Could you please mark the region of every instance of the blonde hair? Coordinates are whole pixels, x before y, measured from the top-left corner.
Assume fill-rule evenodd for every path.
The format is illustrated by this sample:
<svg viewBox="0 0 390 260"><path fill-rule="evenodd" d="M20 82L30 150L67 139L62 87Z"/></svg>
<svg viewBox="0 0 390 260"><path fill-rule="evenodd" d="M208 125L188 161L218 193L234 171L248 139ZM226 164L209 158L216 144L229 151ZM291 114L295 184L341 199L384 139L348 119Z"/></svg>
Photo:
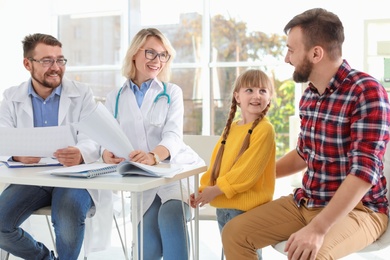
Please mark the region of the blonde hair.
<svg viewBox="0 0 390 260"><path fill-rule="evenodd" d="M125 78L130 79L134 79L136 75L137 70L133 58L139 50L145 43L148 37L155 37L160 40L162 44L167 51L171 56L171 57L160 72L157 77L161 81L169 81L171 70L171 64L176 54L176 52L168 39L165 35L155 28L147 28L141 30L136 34L132 40L130 45L128 48L124 61L122 69L122 74Z"/></svg>
<svg viewBox="0 0 390 260"><path fill-rule="evenodd" d="M238 105L234 96L234 93L239 91L243 87L264 87L270 90L271 97L274 96L274 87L270 79L263 71L256 69L250 69L239 75L235 81L233 90L233 94L230 111L228 117L222 137L221 145L216 156L215 160L210 177L210 181L211 185L215 185L217 179L219 175L220 169L226 141L229 134L232 123L235 117ZM268 111L270 107L270 102L257 119L253 121L252 125L247 134L244 140L241 148L234 162L235 163L246 150L249 146L250 142L250 136L253 130L264 117Z"/></svg>

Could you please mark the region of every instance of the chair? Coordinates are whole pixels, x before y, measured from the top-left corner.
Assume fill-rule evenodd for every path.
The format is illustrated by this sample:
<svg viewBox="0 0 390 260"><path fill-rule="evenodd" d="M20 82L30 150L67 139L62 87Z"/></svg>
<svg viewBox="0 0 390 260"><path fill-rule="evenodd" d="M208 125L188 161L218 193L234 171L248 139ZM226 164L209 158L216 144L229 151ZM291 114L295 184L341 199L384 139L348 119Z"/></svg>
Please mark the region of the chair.
<svg viewBox="0 0 390 260"><path fill-rule="evenodd" d="M355 254L359 255L363 253L367 253L374 252L381 250L389 246L390 244L390 221L389 219L387 230L383 233L381 237L373 243L369 245L363 249L355 253ZM390 187L390 145L387 145L387 148L384 157L384 174L387 180L387 197L390 202L390 191L389 193ZM286 255L286 252L284 252L285 245L287 241L284 241L274 245L272 246L279 252L285 255ZM389 209L390 211L390 207L389 205Z"/></svg>
<svg viewBox="0 0 390 260"><path fill-rule="evenodd" d="M50 223L49 216L51 216L51 208L52 207L49 206L39 209L32 214L35 215L43 215L46 217L46 221L49 228L51 239L53 243L54 249L55 253L56 252L55 243L55 239ZM9 259L9 253L4 251L3 250L4 255L4 259L7 260ZM4 188L4 184L1 184L0 193L2 192ZM3 258L3 255L2 256Z"/></svg>
<svg viewBox="0 0 390 260"><path fill-rule="evenodd" d="M52 228L51 228L49 216L51 216L51 207L49 206L45 207L44 207L40 209L39 209L32 214L35 215L41 215L45 216L47 224L48 225L51 238L54 247L54 251L56 252L55 241L55 239ZM9 258L10 253L6 252L5 253L5 260L8 260Z"/></svg>
<svg viewBox="0 0 390 260"><path fill-rule="evenodd" d="M211 136L199 135L184 135L183 137L184 143L190 146L205 162L208 167L210 165L210 161L213 150L220 137L215 135Z"/></svg>
<svg viewBox="0 0 390 260"><path fill-rule="evenodd" d="M214 148L220 137L221 136L217 136L189 135L184 135L183 139L185 143L191 147L205 162L207 166L209 166L212 153ZM199 209L199 213L198 218L200 220L213 221L217 221L216 213L216 209L208 204L207 204ZM221 258L223 260L223 250Z"/></svg>

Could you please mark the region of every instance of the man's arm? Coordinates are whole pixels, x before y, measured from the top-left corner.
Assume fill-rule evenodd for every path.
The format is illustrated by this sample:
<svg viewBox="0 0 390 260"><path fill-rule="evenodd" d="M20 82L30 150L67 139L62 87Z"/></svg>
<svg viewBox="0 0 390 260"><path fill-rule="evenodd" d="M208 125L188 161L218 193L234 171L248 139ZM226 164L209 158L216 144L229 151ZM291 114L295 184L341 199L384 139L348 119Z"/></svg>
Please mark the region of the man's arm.
<svg viewBox="0 0 390 260"><path fill-rule="evenodd" d="M354 208L373 185L355 176L350 174L345 179L327 206L305 227L290 236L285 249L288 253L289 259L315 259L318 252L323 243L324 238L325 236L332 226L354 209Z"/></svg>
<svg viewBox="0 0 390 260"><path fill-rule="evenodd" d="M294 174L295 173L300 172L307 167L307 165L305 161L300 157L296 150L292 150L279 159L276 163L276 178L279 178Z"/></svg>

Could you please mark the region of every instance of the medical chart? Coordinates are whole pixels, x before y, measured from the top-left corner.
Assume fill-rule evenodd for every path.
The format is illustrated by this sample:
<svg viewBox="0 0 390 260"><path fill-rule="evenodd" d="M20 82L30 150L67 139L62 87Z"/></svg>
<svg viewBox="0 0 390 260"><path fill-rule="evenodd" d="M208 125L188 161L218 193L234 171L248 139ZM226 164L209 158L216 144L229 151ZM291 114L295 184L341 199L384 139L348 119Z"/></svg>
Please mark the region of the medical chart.
<svg viewBox="0 0 390 260"><path fill-rule="evenodd" d="M54 152L58 149L64 148L75 145L75 137L70 125L65 126L24 128L16 128L0 127L0 156L22 156L45 157L52 157Z"/></svg>
<svg viewBox="0 0 390 260"><path fill-rule="evenodd" d="M78 123L72 124L75 128L86 135L106 149L114 153L117 157L128 158L129 153L134 150L129 140L125 134L120 127L118 123L113 116L107 109L104 105L99 102L95 110L89 115Z"/></svg>

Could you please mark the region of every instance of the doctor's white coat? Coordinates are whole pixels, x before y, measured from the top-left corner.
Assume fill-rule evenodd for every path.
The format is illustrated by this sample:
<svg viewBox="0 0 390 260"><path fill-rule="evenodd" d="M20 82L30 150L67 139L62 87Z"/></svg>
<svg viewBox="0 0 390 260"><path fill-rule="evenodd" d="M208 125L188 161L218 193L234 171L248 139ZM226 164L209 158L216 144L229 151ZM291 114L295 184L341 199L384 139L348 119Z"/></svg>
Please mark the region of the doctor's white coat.
<svg viewBox="0 0 390 260"><path fill-rule="evenodd" d="M166 83L166 93L170 98L170 103L168 104L165 98L161 100L167 104L169 110L159 109L152 109L156 97L163 92L163 83L154 78L144 97L141 107L138 107L135 96L129 85L129 81L127 79L118 96L119 89L114 90L108 94L105 104L108 109L114 116L117 104L117 120L120 126L136 150L151 151L158 145L162 145L168 149L170 153L170 163L196 165L205 165L205 162L200 158L198 154L183 142L183 125L184 115L183 94L180 87L171 83ZM164 204L169 199L182 200L181 189L178 181L155 189L143 192L143 215L152 203L157 193ZM183 198L184 202L188 203L189 193L193 193L193 178L190 178L190 189L187 188L186 180L182 180ZM150 123L150 117L149 113L162 113L158 115L165 119L163 126L155 126Z"/></svg>
<svg viewBox="0 0 390 260"><path fill-rule="evenodd" d="M94 201L95 207L91 209L86 220L86 226L84 244L85 255L92 252L106 249L110 244L111 232L113 216L112 191L108 190L87 189ZM67 125L79 121L83 118L91 113L96 106L91 89L86 85L82 83L68 80L64 78L62 82L62 91L60 99L58 121L58 125ZM18 86L12 87L4 91L3 98L0 108L0 127L6 127L23 128L34 127L33 122L33 112L31 99L28 95L28 82L25 82ZM84 135L78 133L76 147L80 149L82 155L85 163L92 163L99 159L100 155L100 149L98 144L89 139Z"/></svg>

